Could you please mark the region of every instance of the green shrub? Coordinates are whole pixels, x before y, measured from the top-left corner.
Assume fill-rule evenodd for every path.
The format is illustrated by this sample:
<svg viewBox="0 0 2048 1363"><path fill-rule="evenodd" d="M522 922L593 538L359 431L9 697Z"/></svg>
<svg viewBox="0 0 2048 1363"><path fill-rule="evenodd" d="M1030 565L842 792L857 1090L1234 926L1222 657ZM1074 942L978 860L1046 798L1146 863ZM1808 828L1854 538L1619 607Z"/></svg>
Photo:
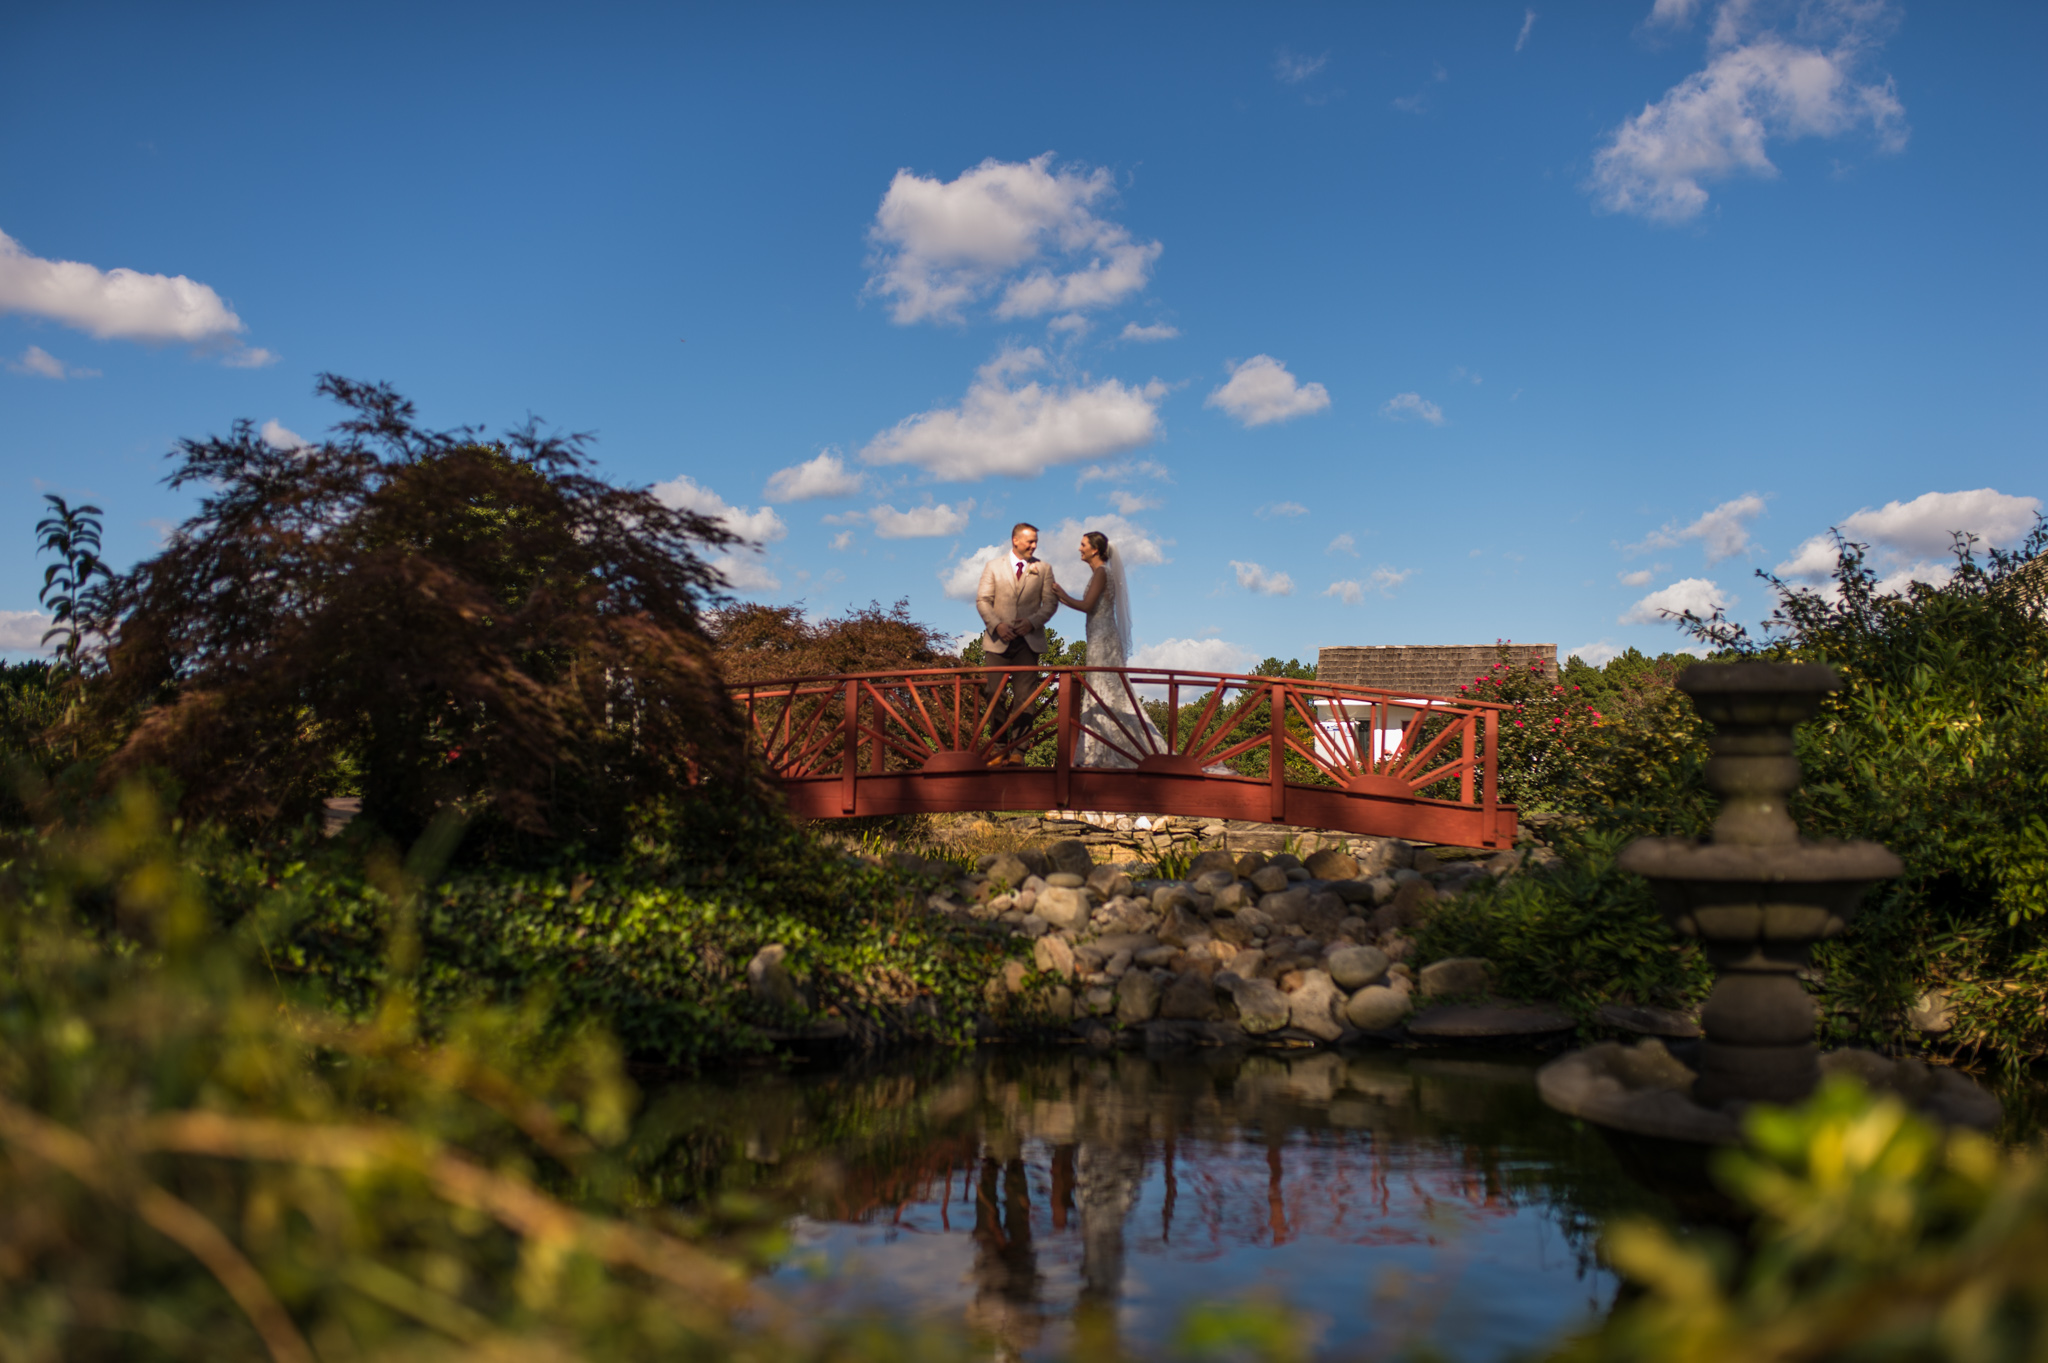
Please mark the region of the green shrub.
<svg viewBox="0 0 2048 1363"><path fill-rule="evenodd" d="M2036 1151L2008 1153L1978 1133L1942 1130L1912 1115L1896 1097L1872 1098L1850 1080L1834 1080L1801 1109L1754 1108L1745 1122L1748 1146L1720 1157L1718 1179L1756 1218L1745 1247L1716 1231L1682 1235L1652 1222L1624 1221L1609 1228L1605 1255L1631 1285L1601 1328L1552 1355L1559 1363L1704 1363L1844 1359L1925 1363L2003 1363L2048 1357L2048 1168Z"/></svg>
<svg viewBox="0 0 2048 1363"><path fill-rule="evenodd" d="M1626 837L1598 831L1564 835L1562 863L1548 872L1479 880L1460 894L1438 904L1416 934L1419 959L1427 961L1456 956L1481 956L1494 963L1497 988L1508 997L1557 1001L1584 1023L1600 1004L1611 1001L1684 1008L1704 997L1712 973L1695 943L1676 939L1654 906L1646 881L1614 869L1613 861Z"/></svg>

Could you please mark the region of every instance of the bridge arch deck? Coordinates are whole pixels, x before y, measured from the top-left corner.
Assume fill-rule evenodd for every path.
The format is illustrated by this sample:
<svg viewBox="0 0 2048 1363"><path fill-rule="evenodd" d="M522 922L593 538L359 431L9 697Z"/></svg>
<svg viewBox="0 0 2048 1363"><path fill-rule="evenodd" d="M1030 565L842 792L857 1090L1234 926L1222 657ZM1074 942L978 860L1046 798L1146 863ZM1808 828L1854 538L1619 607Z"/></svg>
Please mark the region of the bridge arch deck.
<svg viewBox="0 0 2048 1363"><path fill-rule="evenodd" d="M815 818L1014 809L1088 809L1272 822L1468 846L1512 846L1517 812L1497 799L1500 705L1282 678L1155 669L952 667L894 672L802 677L734 686L760 756L798 816ZM984 683L1003 677L1017 697L1013 716L999 727ZM1087 738L1116 765L1077 762Z"/></svg>

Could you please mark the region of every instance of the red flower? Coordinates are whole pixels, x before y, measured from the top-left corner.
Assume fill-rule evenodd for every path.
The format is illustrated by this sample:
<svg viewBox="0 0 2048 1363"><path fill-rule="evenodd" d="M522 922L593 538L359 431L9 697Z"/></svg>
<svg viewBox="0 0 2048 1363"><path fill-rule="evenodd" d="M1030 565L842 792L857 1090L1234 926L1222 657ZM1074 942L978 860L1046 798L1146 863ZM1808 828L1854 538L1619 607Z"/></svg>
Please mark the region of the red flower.
<svg viewBox="0 0 2048 1363"><path fill-rule="evenodd" d="M1523 727L1525 722L1519 719L1514 721L1515 727Z"/></svg>

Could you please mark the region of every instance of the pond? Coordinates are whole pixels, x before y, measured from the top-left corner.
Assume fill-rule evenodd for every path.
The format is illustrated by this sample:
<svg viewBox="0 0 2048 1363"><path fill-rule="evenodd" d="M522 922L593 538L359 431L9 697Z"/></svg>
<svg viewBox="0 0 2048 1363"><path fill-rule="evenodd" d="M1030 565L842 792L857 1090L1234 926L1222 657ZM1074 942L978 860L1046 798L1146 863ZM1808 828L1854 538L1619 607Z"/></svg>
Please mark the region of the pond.
<svg viewBox="0 0 2048 1363"><path fill-rule="evenodd" d="M1423 1051L1174 1054L990 1050L878 1070L710 1080L668 1090L656 1100L699 1198L742 1190L770 1195L792 1246L768 1270L773 1289L820 1308L879 1308L986 1330L1014 1357L1058 1356L1082 1333L1152 1351L1169 1343L1192 1308L1236 1301L1282 1301L1312 1323L1321 1358L1383 1357L1412 1347L1454 1359L1504 1359L1589 1322L1609 1308L1617 1285L1593 1253L1599 1221L1629 1210L1669 1218L1671 1209L1628 1179L1600 1136L1545 1108L1534 1090L1535 1056Z"/></svg>

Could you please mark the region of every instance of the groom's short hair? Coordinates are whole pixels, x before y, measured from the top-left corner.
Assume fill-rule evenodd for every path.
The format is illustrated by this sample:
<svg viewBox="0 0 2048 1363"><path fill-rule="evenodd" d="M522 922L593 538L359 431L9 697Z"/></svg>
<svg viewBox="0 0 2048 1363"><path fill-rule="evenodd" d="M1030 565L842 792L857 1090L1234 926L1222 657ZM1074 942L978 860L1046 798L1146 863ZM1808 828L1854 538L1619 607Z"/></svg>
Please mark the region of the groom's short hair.
<svg viewBox="0 0 2048 1363"><path fill-rule="evenodd" d="M1027 529L1037 533L1039 528L1033 524L1026 522L1017 522L1013 527L1011 533L1012 540L1020 532Z"/></svg>

